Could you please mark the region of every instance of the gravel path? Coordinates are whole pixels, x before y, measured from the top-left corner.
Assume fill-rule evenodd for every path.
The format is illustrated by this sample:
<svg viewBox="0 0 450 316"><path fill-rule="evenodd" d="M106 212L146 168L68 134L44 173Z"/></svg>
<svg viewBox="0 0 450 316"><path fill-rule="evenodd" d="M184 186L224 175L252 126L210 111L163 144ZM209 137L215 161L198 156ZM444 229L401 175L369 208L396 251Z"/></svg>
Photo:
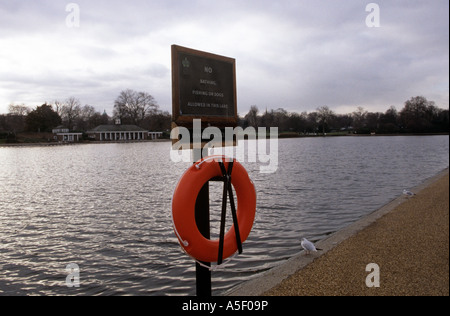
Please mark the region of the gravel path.
<svg viewBox="0 0 450 316"><path fill-rule="evenodd" d="M294 296L315 295L338 296L348 295L363 296L405 295L412 296L439 295L449 295L449 178L448 170L445 175L369 226L343 242L327 253L317 258L313 262L286 279L264 294L279 296ZM366 271L367 264L376 263L379 267L379 287L367 287L366 280L375 281L372 270Z"/></svg>

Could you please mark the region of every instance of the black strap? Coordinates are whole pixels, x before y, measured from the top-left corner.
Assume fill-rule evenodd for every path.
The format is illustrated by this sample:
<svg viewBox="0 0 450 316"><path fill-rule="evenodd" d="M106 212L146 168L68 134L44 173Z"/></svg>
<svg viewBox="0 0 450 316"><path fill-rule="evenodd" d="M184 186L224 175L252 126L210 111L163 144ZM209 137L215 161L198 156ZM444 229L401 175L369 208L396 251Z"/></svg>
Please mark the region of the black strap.
<svg viewBox="0 0 450 316"><path fill-rule="evenodd" d="M224 187L223 192L222 209L220 231L218 261L217 260L218 265L222 264L223 260L224 235L225 233L226 210L227 202L227 194L230 198L231 210L233 220L233 224L235 229L236 240L239 254L242 254L243 251L239 228L236 211L233 194L231 180L231 176L233 167L234 159L228 163L228 171L226 170L223 162L219 160L219 165L221 169L223 175Z"/></svg>

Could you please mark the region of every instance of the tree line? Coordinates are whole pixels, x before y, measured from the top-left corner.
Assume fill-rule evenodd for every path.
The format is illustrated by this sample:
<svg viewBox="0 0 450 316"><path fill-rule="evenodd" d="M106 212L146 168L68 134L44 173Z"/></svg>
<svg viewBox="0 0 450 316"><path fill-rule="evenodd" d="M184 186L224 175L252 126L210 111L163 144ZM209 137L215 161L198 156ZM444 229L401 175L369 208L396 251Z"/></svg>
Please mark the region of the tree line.
<svg viewBox="0 0 450 316"><path fill-rule="evenodd" d="M150 94L143 92L139 92L129 89L121 92L115 101L113 116L109 116L105 111L101 113L93 105L86 105L82 106L80 100L74 97L70 97L63 101L57 100L50 103L46 103L33 109L23 104L19 105L11 104L8 109L8 114L0 115L0 132L6 133L37 132L51 132L53 128L62 125L72 131L86 132L100 125L114 124L116 119L120 119L122 124L130 124L137 125L150 131L165 131L170 129L171 117L170 113L159 110L158 104Z"/></svg>
<svg viewBox="0 0 450 316"><path fill-rule="evenodd" d="M358 107L354 112L347 114L336 114L327 106L318 107L315 112L289 113L283 109L271 110L260 113L257 106L252 106L244 118L240 120L240 126L245 127L249 126L256 127L278 127L280 133L287 132L299 135L334 133L345 133L368 134L374 133L381 134L420 133L449 133L449 110L438 108L433 101L428 101L424 96L416 96L405 102L404 106L399 112L393 105L383 113L381 112L368 112L362 107Z"/></svg>
<svg viewBox="0 0 450 316"><path fill-rule="evenodd" d="M379 112L368 112L362 107L358 107L354 112L347 114L337 114L327 106L318 107L314 112L290 113L282 108L261 113L256 105L252 106L247 114L243 117L239 117L239 125L243 127L278 127L280 133L290 133L295 136L300 135L323 134L327 133L388 134L411 133L449 133L449 110L438 108L433 101L428 101L424 96L416 96L405 102L404 106L399 112L393 105L383 113ZM25 105L10 105L8 114L0 115L0 132L2 136L24 132L49 132L60 124L73 131L84 132L88 131L99 125L112 124L119 118L122 124L134 124L151 131L169 131L171 127L171 114L166 111L161 111L156 101L150 94L127 89L121 92L114 102L114 110L112 118L105 112L98 112L93 105L82 105L78 98L71 97L63 101L56 100L50 104L46 103L33 109Z"/></svg>

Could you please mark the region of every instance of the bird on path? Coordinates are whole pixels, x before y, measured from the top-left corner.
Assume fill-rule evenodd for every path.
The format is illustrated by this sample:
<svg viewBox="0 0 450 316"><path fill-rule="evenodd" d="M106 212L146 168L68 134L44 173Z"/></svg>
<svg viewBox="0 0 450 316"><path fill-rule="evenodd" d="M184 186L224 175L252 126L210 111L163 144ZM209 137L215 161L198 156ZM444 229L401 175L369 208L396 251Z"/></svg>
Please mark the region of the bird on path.
<svg viewBox="0 0 450 316"><path fill-rule="evenodd" d="M409 197L416 195L416 194L412 192L405 189L403 190L403 194Z"/></svg>
<svg viewBox="0 0 450 316"><path fill-rule="evenodd" d="M321 249L316 248L314 244L305 238L302 238L301 245L304 250L305 250L306 254L307 255L308 255L312 252L317 252L319 250L323 250Z"/></svg>

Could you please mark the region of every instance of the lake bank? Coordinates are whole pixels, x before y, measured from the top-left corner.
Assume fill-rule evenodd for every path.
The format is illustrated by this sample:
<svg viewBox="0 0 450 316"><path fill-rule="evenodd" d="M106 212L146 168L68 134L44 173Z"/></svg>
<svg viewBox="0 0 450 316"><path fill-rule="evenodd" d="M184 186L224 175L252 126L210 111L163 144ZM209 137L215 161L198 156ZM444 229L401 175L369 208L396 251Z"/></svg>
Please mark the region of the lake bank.
<svg viewBox="0 0 450 316"><path fill-rule="evenodd" d="M392 134L358 134L345 132L327 133L326 132L324 136L322 133L316 133L315 135L311 134L301 134L293 132L284 132L279 134L279 138L297 138L320 137L336 137L353 136L357 137L372 136L445 136L450 134L448 133L412 133Z"/></svg>
<svg viewBox="0 0 450 316"><path fill-rule="evenodd" d="M227 294L232 295L244 296L259 295L288 296L328 295L449 295L448 277L449 273L449 190L449 174L447 169L412 190L418 194L411 198L400 196L380 209L316 244L324 251L306 257L302 252L284 263L252 280L240 285ZM366 273L366 266L375 262L380 268L380 287L368 288L365 281L370 271Z"/></svg>
<svg viewBox="0 0 450 316"><path fill-rule="evenodd" d="M449 133L427 133L417 134L413 133L395 134L366 134L332 133L327 133L324 135L319 133L315 135L309 134L302 134L287 132L289 133L283 132L278 135L278 139L314 138L333 137L374 137L372 136L381 137L386 136L391 137L414 136L449 136ZM0 139L0 147L42 146L56 146L65 145L88 144L122 143L145 142L154 142L156 141L165 142L171 141L171 139L165 138L150 140L128 141L98 141L92 142L92 141L68 142L57 142L35 141L35 139L39 139L43 137L33 139L33 141L25 141L13 143L7 143L5 139ZM249 136L257 138L257 133L251 134L244 134L238 139L242 140L247 139ZM270 137L269 133L263 137Z"/></svg>
<svg viewBox="0 0 450 316"><path fill-rule="evenodd" d="M41 147L64 146L81 145L96 144L119 144L140 143L144 143L165 142L169 142L171 139L157 139L153 140L149 140L131 141L102 141L88 142L90 141L82 142L64 142L58 143L60 142L38 143L0 143L0 148L3 147Z"/></svg>

